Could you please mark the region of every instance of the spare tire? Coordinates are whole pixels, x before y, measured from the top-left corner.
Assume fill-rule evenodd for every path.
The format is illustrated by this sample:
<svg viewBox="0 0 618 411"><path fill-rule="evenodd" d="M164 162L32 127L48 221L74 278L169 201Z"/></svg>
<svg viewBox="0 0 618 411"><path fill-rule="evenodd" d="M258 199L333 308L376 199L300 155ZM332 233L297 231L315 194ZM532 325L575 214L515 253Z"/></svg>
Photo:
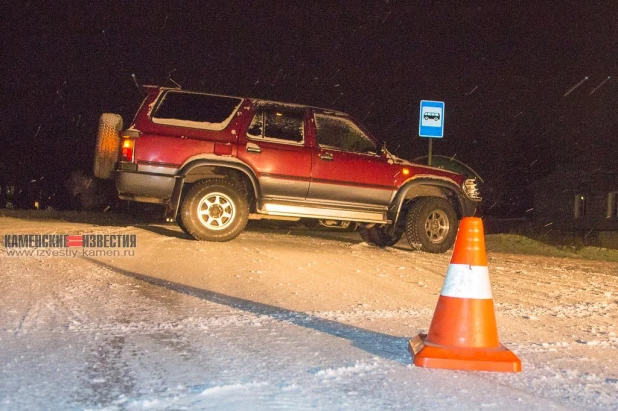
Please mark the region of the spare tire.
<svg viewBox="0 0 618 411"><path fill-rule="evenodd" d="M110 179L116 163L118 159L120 143L120 137L119 133L123 127L123 121L120 115L112 113L103 113L100 118L97 139L93 171L95 176L102 179Z"/></svg>

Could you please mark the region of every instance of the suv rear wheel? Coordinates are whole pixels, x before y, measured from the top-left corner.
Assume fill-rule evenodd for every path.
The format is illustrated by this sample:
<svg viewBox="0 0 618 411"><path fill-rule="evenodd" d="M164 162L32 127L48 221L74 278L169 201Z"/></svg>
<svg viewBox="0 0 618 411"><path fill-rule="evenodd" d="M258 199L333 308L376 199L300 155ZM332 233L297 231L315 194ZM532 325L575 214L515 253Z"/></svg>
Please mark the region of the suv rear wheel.
<svg viewBox="0 0 618 411"><path fill-rule="evenodd" d="M403 234L403 231L398 231L393 234L391 234L387 231L389 227L387 226L381 226L383 227L376 226L369 228L362 226L359 227L360 236L367 244L382 247L392 246L396 244L401 238Z"/></svg>
<svg viewBox="0 0 618 411"><path fill-rule="evenodd" d="M450 202L442 198L434 197L422 198L413 203L409 210L406 219L406 226L405 230L407 239L410 245L414 248L420 248L421 250L433 253L444 253L454 244L458 227L458 221L457 216Z"/></svg>
<svg viewBox="0 0 618 411"><path fill-rule="evenodd" d="M211 179L199 182L193 185L186 195L182 203L179 224L183 230L196 239L200 240L221 242L230 240L238 236L244 229L248 223L249 206L245 191L241 183L228 179Z"/></svg>

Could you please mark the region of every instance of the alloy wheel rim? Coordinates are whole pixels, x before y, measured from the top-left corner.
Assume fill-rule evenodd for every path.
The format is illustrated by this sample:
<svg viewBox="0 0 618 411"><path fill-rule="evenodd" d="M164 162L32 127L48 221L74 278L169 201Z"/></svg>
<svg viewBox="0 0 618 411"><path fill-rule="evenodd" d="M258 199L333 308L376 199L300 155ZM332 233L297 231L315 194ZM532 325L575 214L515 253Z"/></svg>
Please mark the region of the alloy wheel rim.
<svg viewBox="0 0 618 411"><path fill-rule="evenodd" d="M197 214L200 221L205 227L211 230L222 230L226 228L231 224L236 213L236 209L234 204L230 197L223 193L217 192L210 193L201 199L197 207Z"/></svg>
<svg viewBox="0 0 618 411"><path fill-rule="evenodd" d="M430 242L434 244L438 244L444 241L448 234L450 227L449 221L447 215L443 211L439 210L433 210L429 215L425 221L425 232Z"/></svg>

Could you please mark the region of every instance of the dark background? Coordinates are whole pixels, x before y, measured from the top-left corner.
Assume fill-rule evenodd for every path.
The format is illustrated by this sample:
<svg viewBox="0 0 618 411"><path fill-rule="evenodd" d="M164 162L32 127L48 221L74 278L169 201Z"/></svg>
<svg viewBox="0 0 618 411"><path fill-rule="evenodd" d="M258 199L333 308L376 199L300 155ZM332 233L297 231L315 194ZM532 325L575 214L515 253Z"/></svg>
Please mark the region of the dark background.
<svg viewBox="0 0 618 411"><path fill-rule="evenodd" d="M188 2L122 1L91 4L84 2L19 2L2 6L1 41L0 186L15 184L18 190L41 198L56 208L82 208L89 205L74 199L92 183L104 188L104 182L90 180L98 117L103 112L119 112L128 123L142 99L138 84L180 85L187 89L292 102L339 109L358 118L398 156L411 159L427 154L427 140L417 137L419 101L424 99L445 101L445 137L434 141L434 153L451 156L472 166L484 179L485 212L509 216L525 214L530 206L530 184L556 170L618 168L618 5L615 1L473 2L323 1L221 1ZM102 208L106 204L93 201L89 206Z"/></svg>

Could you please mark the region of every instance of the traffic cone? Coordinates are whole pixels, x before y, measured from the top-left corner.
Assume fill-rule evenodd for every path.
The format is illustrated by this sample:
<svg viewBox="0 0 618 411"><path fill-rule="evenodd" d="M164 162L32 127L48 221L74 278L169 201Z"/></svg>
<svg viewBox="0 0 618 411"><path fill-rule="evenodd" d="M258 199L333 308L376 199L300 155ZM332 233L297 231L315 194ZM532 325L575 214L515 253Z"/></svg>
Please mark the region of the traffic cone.
<svg viewBox="0 0 618 411"><path fill-rule="evenodd" d="M427 335L420 334L409 341L409 351L414 357L414 364L421 367L479 371L516 372L521 371L521 362L517 356L499 343L488 269L482 219L467 216L461 220L451 260L430 327Z"/></svg>

